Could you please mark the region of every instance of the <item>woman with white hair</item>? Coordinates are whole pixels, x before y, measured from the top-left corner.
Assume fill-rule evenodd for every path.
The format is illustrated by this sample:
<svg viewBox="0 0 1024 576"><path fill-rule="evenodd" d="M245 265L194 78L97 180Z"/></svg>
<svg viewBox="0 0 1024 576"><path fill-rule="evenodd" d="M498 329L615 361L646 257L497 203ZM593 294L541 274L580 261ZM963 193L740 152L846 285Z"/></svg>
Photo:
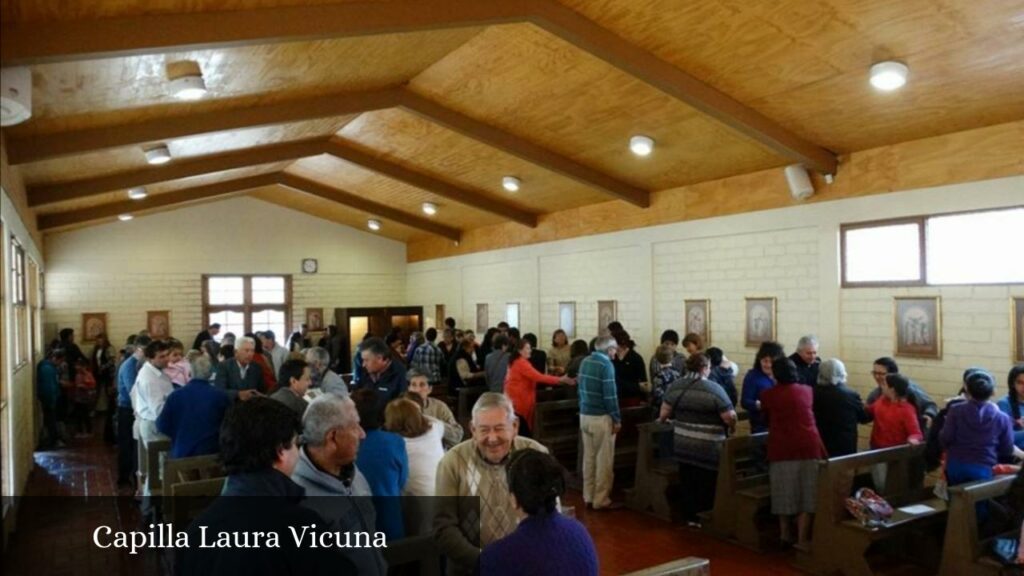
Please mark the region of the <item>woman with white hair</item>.
<svg viewBox="0 0 1024 576"><path fill-rule="evenodd" d="M816 423L822 440L830 458L856 453L858 446L858 425L870 422L871 418L866 412L861 398L857 392L847 387L847 373L845 365L840 360L832 358L821 362L818 371L817 385L814 389L813 406Z"/></svg>

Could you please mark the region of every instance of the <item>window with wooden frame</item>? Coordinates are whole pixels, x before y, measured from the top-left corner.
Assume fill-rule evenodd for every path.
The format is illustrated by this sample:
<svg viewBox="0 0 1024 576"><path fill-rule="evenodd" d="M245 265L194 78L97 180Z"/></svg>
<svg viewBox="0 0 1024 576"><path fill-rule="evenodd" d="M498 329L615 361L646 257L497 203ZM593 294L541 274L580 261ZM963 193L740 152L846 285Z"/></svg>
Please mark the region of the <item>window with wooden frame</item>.
<svg viewBox="0 0 1024 576"><path fill-rule="evenodd" d="M203 275L203 315L206 325L217 323L221 325L220 333L215 337L219 342L225 333L231 332L238 336L251 332L272 330L275 334L277 341L282 343L287 340L291 323L292 292L291 275Z"/></svg>
<svg viewBox="0 0 1024 576"><path fill-rule="evenodd" d="M842 287L912 286L968 284L1024 283L1024 261L1014 247L1020 242L1019 231L1024 229L1024 207L1009 208L897 219L842 225L840 231Z"/></svg>
<svg viewBox="0 0 1024 576"><path fill-rule="evenodd" d="M29 341L29 334L26 275L26 259L24 249L15 237L10 236L11 249L10 253L11 277L10 297L13 309L14 323L13 337L14 351L14 367L16 371L28 363L30 346Z"/></svg>

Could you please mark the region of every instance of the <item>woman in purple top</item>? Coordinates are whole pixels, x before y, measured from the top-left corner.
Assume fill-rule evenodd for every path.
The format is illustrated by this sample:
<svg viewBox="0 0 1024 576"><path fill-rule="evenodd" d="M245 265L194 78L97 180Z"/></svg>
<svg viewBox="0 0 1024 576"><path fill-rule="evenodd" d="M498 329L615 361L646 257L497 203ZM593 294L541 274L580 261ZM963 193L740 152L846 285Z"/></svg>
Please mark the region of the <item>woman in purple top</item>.
<svg viewBox="0 0 1024 576"><path fill-rule="evenodd" d="M595 576L599 573L596 549L585 527L576 520L563 516L557 509L557 499L565 492L565 471L551 455L534 450L523 450L513 454L507 468L508 485L519 519L519 525L511 534L485 547L480 556L480 574L490 576Z"/></svg>
<svg viewBox="0 0 1024 576"><path fill-rule="evenodd" d="M1013 444L1013 425L1010 418L989 401L994 392L994 378L986 372L980 370L970 374L965 383L969 400L950 407L939 439L946 452L946 475L949 486L979 480L987 480L993 477L992 467L1000 461L1007 461L1020 451Z"/></svg>
<svg viewBox="0 0 1024 576"><path fill-rule="evenodd" d="M768 431L768 427L761 414L760 394L774 385L773 373L773 363L776 359L785 358L783 347L776 342L768 341L762 343L756 355L754 365L746 374L742 385L741 400L741 405L748 413L752 434Z"/></svg>

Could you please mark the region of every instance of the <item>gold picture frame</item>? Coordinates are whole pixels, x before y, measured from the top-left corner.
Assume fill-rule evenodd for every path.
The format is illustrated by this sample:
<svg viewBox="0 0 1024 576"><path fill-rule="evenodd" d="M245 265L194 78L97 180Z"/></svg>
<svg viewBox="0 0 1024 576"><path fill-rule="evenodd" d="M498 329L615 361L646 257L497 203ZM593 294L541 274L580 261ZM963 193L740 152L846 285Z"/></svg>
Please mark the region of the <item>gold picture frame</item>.
<svg viewBox="0 0 1024 576"><path fill-rule="evenodd" d="M164 310L162 311L147 311L147 328L151 337L155 340L163 340L171 337L170 316L170 311Z"/></svg>
<svg viewBox="0 0 1024 576"><path fill-rule="evenodd" d="M82 321L81 342L88 343L94 342L98 335L107 333L107 313L83 313L81 316Z"/></svg>
<svg viewBox="0 0 1024 576"><path fill-rule="evenodd" d="M895 356L936 359L942 359L942 337L941 296L899 296L894 298L893 318L894 352Z"/></svg>
<svg viewBox="0 0 1024 576"><path fill-rule="evenodd" d="M1024 297L1015 296L1010 298L1011 314L1011 352L1014 363L1024 363Z"/></svg>
<svg viewBox="0 0 1024 576"><path fill-rule="evenodd" d="M435 328L439 330L443 330L445 326L444 322L446 318L446 308L444 304L435 304L435 320L434 324Z"/></svg>
<svg viewBox="0 0 1024 576"><path fill-rule="evenodd" d="M598 301L598 312L597 316L598 322L597 333L602 334L606 332L609 324L614 321L617 321L617 301L613 300L608 300L606 301Z"/></svg>
<svg viewBox="0 0 1024 576"><path fill-rule="evenodd" d="M745 297L745 347L758 347L764 342L777 340L777 297Z"/></svg>
<svg viewBox="0 0 1024 576"><path fill-rule="evenodd" d="M305 323L308 331L313 332L320 332L325 329L324 322L324 313L323 308L305 308Z"/></svg>
<svg viewBox="0 0 1024 576"><path fill-rule="evenodd" d="M710 299L698 299L696 300L684 300L684 329L686 334L694 333L700 336L706 348L711 345L711 322Z"/></svg>

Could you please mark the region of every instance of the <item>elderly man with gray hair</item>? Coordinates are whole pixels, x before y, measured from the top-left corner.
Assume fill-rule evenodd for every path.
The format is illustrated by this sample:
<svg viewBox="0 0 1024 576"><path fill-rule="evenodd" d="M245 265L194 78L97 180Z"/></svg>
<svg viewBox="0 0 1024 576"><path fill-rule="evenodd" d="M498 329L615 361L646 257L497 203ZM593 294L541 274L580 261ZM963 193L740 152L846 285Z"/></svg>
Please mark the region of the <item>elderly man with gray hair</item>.
<svg viewBox="0 0 1024 576"><path fill-rule="evenodd" d="M227 395L212 386L210 380L213 370L213 365L209 358L200 355L191 362L191 380L184 386L172 392L168 397L156 422L157 430L170 438L172 443L170 453L170 458L181 458L219 453L219 430L225 414L231 402Z"/></svg>
<svg viewBox="0 0 1024 576"><path fill-rule="evenodd" d="M436 482L436 496L443 497L437 502L438 510L434 523L435 535L442 552L449 558L448 571L449 576L473 574L483 547L513 532L517 526L518 518L510 496L505 468L514 452L531 449L547 453L544 446L533 440L517 436L518 423L511 400L504 394L489 392L483 394L473 406L471 424L472 438L457 445L446 453L438 467ZM467 497L478 497L478 501Z"/></svg>
<svg viewBox="0 0 1024 576"><path fill-rule="evenodd" d="M866 412L861 398L857 392L847 387L847 373L844 363L837 359L829 359L819 364L817 384L814 389L813 406L815 418L820 436L830 457L836 457L856 453L858 449L858 424L865 424L871 421L871 417Z"/></svg>
<svg viewBox="0 0 1024 576"><path fill-rule="evenodd" d="M215 385L226 393L230 398L245 401L255 396L262 395L260 389L263 384L263 375L261 365L252 361L255 350L255 340L251 337L240 337L236 342L234 357L225 359L216 370Z"/></svg>
<svg viewBox="0 0 1024 576"><path fill-rule="evenodd" d="M583 499L587 506L596 510L620 508L622 504L613 502L610 497L614 478L614 462L615 438L621 427L621 416L619 408L614 365L610 359L616 355L618 347L616 339L611 336L601 336L596 339L593 352L581 363L577 383L580 411L580 426L583 449L582 461Z"/></svg>
<svg viewBox="0 0 1024 576"><path fill-rule="evenodd" d="M317 512L325 522L324 531L364 532L372 535L375 531L375 511L372 503L370 486L355 464L360 442L365 437L355 405L349 397L331 393L318 396L310 403L303 416L303 443L299 452L299 458L291 479L305 489L306 498L301 505ZM379 550L374 547L341 549L342 553L357 566L359 575L386 576L387 566Z"/></svg>
<svg viewBox="0 0 1024 576"><path fill-rule="evenodd" d="M330 369L330 354L325 348L317 346L307 350L305 358L310 367L313 376L314 386L318 386L322 392L338 394L342 396L349 396L349 389L342 377Z"/></svg>
<svg viewBox="0 0 1024 576"><path fill-rule="evenodd" d="M805 335L799 339L796 351L788 358L796 364L799 383L810 386L814 386L818 381L818 374L821 361L818 355L819 342L815 336L811 335Z"/></svg>

